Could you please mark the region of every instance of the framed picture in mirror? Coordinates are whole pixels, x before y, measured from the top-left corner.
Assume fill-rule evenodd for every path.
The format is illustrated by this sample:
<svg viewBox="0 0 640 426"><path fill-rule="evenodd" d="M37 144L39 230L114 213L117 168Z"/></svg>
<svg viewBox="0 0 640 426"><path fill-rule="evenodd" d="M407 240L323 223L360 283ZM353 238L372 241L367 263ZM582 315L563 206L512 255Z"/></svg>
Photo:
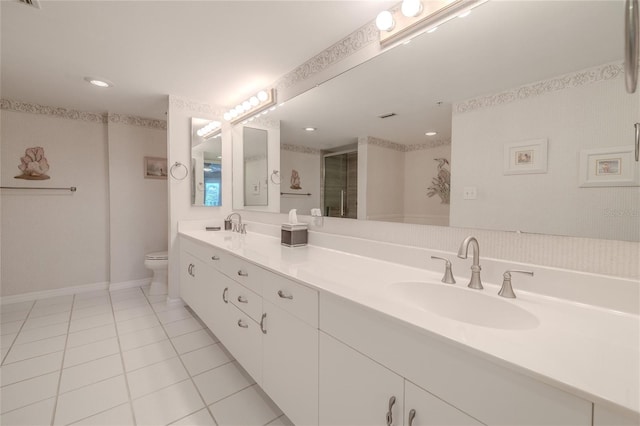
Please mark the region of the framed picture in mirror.
<svg viewBox="0 0 640 426"><path fill-rule="evenodd" d="M631 145L626 146L581 150L580 155L580 187L604 187L627 186L640 186L640 167L634 161L634 147Z"/></svg>
<svg viewBox="0 0 640 426"><path fill-rule="evenodd" d="M547 173L547 139L537 139L535 140L530 140L505 144L504 149L504 175L522 174Z"/></svg>

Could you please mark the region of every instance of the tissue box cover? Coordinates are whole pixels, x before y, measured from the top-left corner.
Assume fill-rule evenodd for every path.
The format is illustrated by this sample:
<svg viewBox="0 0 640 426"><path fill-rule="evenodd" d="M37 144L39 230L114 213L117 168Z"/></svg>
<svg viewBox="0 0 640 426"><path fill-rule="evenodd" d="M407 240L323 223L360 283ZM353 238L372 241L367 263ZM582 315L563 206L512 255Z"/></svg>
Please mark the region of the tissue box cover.
<svg viewBox="0 0 640 426"><path fill-rule="evenodd" d="M281 244L287 246L292 247L303 246L307 244L308 238L307 224L282 224L281 231Z"/></svg>

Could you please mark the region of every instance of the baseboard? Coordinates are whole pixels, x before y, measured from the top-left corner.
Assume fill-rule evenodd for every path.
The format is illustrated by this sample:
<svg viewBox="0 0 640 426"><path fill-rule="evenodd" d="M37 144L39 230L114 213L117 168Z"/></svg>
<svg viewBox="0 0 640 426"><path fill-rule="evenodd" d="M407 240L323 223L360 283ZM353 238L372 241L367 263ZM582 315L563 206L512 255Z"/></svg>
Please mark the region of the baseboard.
<svg viewBox="0 0 640 426"><path fill-rule="evenodd" d="M82 293L102 290L106 290L110 287L108 282L102 282L100 283L96 283L62 288L49 290L39 291L0 297L0 304L4 305L7 304L16 303L54 297L58 296L71 295L78 293Z"/></svg>
<svg viewBox="0 0 640 426"><path fill-rule="evenodd" d="M119 290L134 288L142 287L151 284L151 277L137 280L127 281L115 283L111 283L108 287L109 291L111 292Z"/></svg>

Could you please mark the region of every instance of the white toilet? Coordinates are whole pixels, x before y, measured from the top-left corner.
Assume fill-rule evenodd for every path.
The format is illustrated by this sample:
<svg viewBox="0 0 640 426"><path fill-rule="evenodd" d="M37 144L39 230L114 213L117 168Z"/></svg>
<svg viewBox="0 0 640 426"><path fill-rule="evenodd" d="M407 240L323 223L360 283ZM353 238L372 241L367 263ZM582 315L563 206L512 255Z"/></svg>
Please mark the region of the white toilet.
<svg viewBox="0 0 640 426"><path fill-rule="evenodd" d="M167 294L168 290L168 283L167 279L168 271L168 254L167 250L162 252L155 252L146 254L144 264L146 268L153 271L152 279L149 291L149 295L158 295Z"/></svg>

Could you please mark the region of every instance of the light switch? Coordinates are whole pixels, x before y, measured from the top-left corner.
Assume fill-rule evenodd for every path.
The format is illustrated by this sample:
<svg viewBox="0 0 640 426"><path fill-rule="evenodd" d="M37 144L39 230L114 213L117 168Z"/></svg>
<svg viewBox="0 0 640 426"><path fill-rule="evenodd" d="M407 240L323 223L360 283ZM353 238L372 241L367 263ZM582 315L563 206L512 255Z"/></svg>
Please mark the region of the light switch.
<svg viewBox="0 0 640 426"><path fill-rule="evenodd" d="M477 197L477 187L473 186L469 186L471 187L464 187L463 190L463 199L470 200L476 199Z"/></svg>

